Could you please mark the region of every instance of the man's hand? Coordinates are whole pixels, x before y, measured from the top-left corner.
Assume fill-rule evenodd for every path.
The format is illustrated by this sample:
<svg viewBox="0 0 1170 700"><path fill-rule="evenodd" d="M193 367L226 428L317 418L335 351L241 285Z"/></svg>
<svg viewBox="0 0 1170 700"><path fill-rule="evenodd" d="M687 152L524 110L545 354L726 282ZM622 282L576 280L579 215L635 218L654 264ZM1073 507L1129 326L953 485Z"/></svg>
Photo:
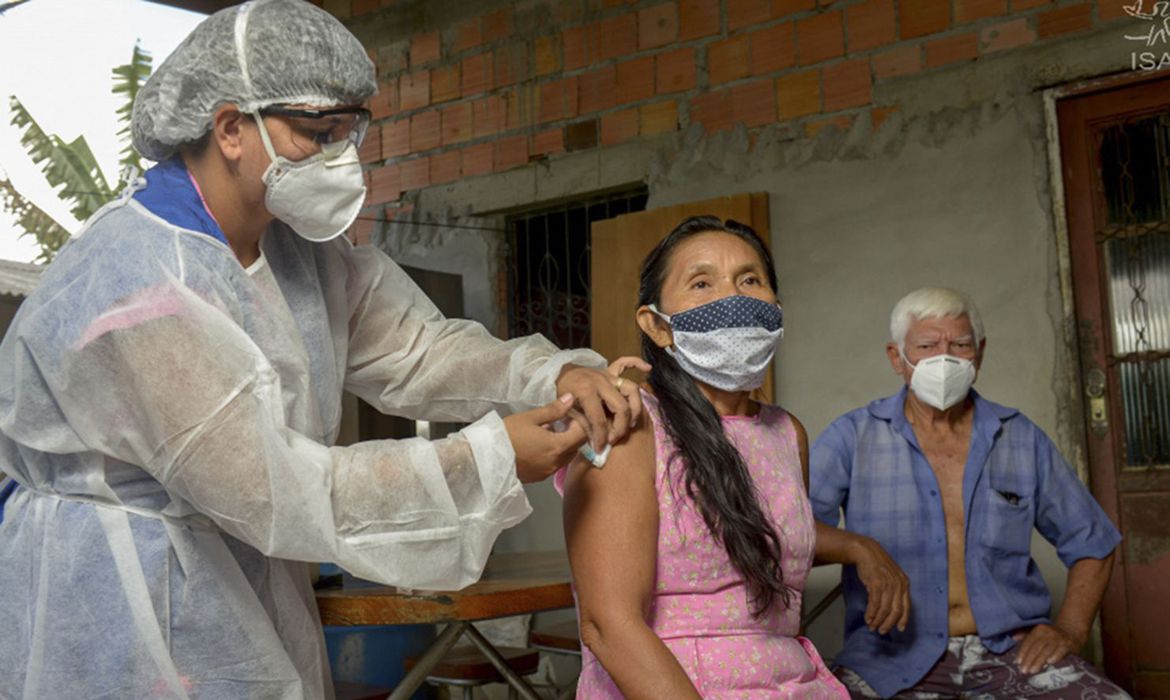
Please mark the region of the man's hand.
<svg viewBox="0 0 1170 700"><path fill-rule="evenodd" d="M1046 665L1055 663L1078 650L1083 644L1085 639L1055 625L1038 624L1025 634L1015 636L1019 644L1017 651L1017 664L1023 673L1032 674L1039 672Z"/></svg>
<svg viewBox="0 0 1170 700"><path fill-rule="evenodd" d="M909 621L910 607L909 579L894 560L888 554L879 542L869 537L838 528L818 521L816 525L815 561L819 564L834 563L853 565L867 593L867 605L864 617L865 623L870 630L885 634L896 625L900 631L904 631Z"/></svg>
<svg viewBox="0 0 1170 700"><path fill-rule="evenodd" d="M642 407L638 386L634 382L620 379L617 375L626 368L633 367L649 372L649 365L637 358L623 357L611 364L607 372L569 364L563 368L556 384L559 395L572 394L587 424L585 427L594 449L599 452L608 444L613 444L625 436L641 417Z"/></svg>
<svg viewBox="0 0 1170 700"><path fill-rule="evenodd" d="M517 474L521 482L530 483L543 480L571 461L577 448L584 443L586 437L584 429L575 422L568 422L568 429L562 432L554 432L549 424L565 418L573 404L573 396L564 393L558 400L539 408L511 415L503 419L507 432L515 453Z"/></svg>
<svg viewBox="0 0 1170 700"><path fill-rule="evenodd" d="M867 606L864 617L868 629L885 635L896 625L899 631L904 631L909 620L910 608L909 578L876 540L859 537L855 544L856 552L855 563L858 575L867 592Z"/></svg>
<svg viewBox="0 0 1170 700"><path fill-rule="evenodd" d="M1039 624L1027 631L1017 633L1014 637L1019 643L1017 650L1017 664L1023 672L1031 674L1040 671L1045 665L1055 663L1080 649L1088 637L1092 622L1097 613L1112 571L1114 551L1102 558L1083 558L1075 561L1069 569L1064 601L1052 624Z"/></svg>

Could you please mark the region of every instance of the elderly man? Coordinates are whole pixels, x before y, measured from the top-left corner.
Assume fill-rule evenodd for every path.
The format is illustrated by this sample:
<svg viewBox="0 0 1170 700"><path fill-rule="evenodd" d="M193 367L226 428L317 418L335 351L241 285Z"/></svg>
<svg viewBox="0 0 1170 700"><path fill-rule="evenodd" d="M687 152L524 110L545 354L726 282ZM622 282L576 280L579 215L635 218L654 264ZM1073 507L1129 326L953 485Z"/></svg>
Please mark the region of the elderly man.
<svg viewBox="0 0 1170 700"><path fill-rule="evenodd" d="M855 698L1027 697L1034 698L1126 698L1126 694L1074 653L1085 643L1108 581L1120 535L1046 435L1020 412L988 401L971 389L983 356L985 341L978 311L967 297L953 290L928 288L909 293L893 309L887 354L894 370L906 383L897 393L850 412L833 422L811 449L810 493L817 520L834 527L844 509L847 539L835 558L847 564L844 574L846 609L845 647L837 658L839 675ZM900 625L877 624L866 596L874 596L871 571L902 569L910 588L910 610ZM1050 594L1029 552L1033 527L1052 543L1069 570L1065 600L1052 618Z"/></svg>

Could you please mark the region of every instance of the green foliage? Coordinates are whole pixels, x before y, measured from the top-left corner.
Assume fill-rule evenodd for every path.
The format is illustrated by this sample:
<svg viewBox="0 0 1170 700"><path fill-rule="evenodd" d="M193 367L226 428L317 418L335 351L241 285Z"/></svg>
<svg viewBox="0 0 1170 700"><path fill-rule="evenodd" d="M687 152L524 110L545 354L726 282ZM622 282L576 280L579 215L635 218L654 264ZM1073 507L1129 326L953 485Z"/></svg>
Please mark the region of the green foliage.
<svg viewBox="0 0 1170 700"><path fill-rule="evenodd" d="M0 206L14 215L18 226L25 232L20 235L33 235L41 250L35 262L46 263L52 259L53 255L70 237L70 233L36 205L20 194L10 180L0 177Z"/></svg>
<svg viewBox="0 0 1170 700"><path fill-rule="evenodd" d="M113 94L125 96L125 103L116 111L122 128L116 133L123 145L120 162L123 174L129 170L142 171L142 166L140 156L132 145L131 128L132 109L138 93L143 84L152 71L152 57L136 43L133 50L131 61L127 64L117 67L113 70L114 80Z"/></svg>
<svg viewBox="0 0 1170 700"><path fill-rule="evenodd" d="M47 134L16 96L10 96L11 124L22 131L21 143L34 163L39 166L59 198L70 204L70 212L79 220L84 221L117 194L132 174L141 170L141 161L131 142L130 122L134 99L152 70L152 57L136 43L130 62L113 69L113 94L125 96L125 103L116 111L121 128L116 135L122 144L120 181L114 187L110 186L84 137L80 136L69 143L54 134ZM0 177L0 206L15 215L23 236L33 236L41 250L37 262L48 262L69 237L69 232L33 202L19 192L10 180Z"/></svg>

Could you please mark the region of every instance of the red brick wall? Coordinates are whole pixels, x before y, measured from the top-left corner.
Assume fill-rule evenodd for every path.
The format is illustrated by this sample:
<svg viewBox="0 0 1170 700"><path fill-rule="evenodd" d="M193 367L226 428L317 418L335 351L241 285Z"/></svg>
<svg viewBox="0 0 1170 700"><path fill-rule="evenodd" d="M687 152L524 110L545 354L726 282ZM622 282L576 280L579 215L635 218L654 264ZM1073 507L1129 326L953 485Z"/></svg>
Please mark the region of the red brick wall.
<svg viewBox="0 0 1170 700"><path fill-rule="evenodd" d="M545 8L550 19L534 32L517 30L518 12L533 12L531 0L521 10L512 5L368 48L379 65L380 94L373 100L374 124L361 156L369 169L371 206L397 202L402 193L471 176L523 167L531 161L668 133L699 122L709 134L742 124L753 131L784 121L809 137L828 125L846 129L861 118L878 125L899 107L895 104L873 104L874 88L882 83L1085 32L1125 18L1121 0L590 0L550 0ZM363 23L379 21L379 14L401 12L402 0L328 0L323 4L359 33Z"/></svg>

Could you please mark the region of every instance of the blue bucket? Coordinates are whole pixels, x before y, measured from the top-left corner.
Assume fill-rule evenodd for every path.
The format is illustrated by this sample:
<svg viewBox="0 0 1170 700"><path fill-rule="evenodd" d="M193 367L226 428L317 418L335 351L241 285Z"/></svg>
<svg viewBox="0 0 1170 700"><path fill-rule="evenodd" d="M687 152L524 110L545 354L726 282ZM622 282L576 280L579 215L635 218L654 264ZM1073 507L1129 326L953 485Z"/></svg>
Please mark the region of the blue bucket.
<svg viewBox="0 0 1170 700"><path fill-rule="evenodd" d="M403 663L408 656L420 657L435 638L434 625L401 625L397 626L324 626L324 632L329 660L334 680L393 688L397 686L405 674ZM429 700L434 697L434 689L425 684L411 696L411 700Z"/></svg>
<svg viewBox="0 0 1170 700"><path fill-rule="evenodd" d="M436 638L435 625L396 625L334 626L324 625L324 633L329 662L334 680L360 684L395 688L405 675L404 662L407 657L420 657ZM334 563L319 563L320 576L344 576L348 586L374 585L354 578ZM430 700L436 697L434 688L425 684L412 695L410 700Z"/></svg>

